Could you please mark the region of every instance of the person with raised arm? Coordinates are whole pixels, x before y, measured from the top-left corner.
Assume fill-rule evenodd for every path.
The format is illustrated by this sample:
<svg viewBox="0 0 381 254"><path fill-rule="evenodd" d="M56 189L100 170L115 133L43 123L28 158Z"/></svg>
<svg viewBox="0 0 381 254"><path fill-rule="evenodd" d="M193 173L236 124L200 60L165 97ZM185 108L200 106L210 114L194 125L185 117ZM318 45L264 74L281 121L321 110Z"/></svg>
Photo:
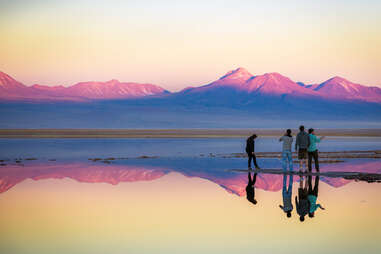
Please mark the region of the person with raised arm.
<svg viewBox="0 0 381 254"><path fill-rule="evenodd" d="M317 147L317 143L320 143L325 137L323 136L319 138L315 136L315 133L313 128L310 128L308 132L309 134L309 140L310 140L308 148L308 169L310 173L312 170L312 157L314 160L315 166L315 170L320 173L319 166L318 151Z"/></svg>
<svg viewBox="0 0 381 254"><path fill-rule="evenodd" d="M291 130L289 129L288 128L286 132L279 140L279 142L283 142L282 149L282 161L283 171L286 171L287 169L287 164L290 171L293 171L293 162L291 149L293 140L293 138L291 134Z"/></svg>

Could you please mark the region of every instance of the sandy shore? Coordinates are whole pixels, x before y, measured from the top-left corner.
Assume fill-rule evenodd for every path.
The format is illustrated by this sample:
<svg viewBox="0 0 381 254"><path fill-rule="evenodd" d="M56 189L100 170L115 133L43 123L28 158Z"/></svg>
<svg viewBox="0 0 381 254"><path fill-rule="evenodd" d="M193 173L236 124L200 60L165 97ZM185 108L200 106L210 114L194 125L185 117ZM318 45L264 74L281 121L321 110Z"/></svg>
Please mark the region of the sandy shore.
<svg viewBox="0 0 381 254"><path fill-rule="evenodd" d="M258 136L280 136L284 134L284 129L0 129L0 138L225 138L246 137L255 132ZM360 137L381 137L381 129L316 129L317 135L351 137L355 136ZM292 133L297 133L296 129Z"/></svg>

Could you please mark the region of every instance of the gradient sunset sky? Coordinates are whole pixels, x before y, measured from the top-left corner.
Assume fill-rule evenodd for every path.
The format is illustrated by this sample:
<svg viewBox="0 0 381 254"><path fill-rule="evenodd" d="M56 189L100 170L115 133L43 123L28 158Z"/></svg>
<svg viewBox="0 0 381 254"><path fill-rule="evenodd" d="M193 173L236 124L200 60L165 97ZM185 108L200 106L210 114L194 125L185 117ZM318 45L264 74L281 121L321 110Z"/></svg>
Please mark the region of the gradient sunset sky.
<svg viewBox="0 0 381 254"><path fill-rule="evenodd" d="M0 0L0 70L12 76L25 84L63 85L67 86L78 82L92 80L103 81L114 79L158 84L174 92L185 87L205 84L240 66L246 68L254 75L270 72L278 72L289 77L293 80L308 83L319 83L337 75L361 84L381 86L381 1L366 0L362 1L254 1L250 0L218 1L199 1L139 0L123 1L69 0L65 1L21 0Z"/></svg>

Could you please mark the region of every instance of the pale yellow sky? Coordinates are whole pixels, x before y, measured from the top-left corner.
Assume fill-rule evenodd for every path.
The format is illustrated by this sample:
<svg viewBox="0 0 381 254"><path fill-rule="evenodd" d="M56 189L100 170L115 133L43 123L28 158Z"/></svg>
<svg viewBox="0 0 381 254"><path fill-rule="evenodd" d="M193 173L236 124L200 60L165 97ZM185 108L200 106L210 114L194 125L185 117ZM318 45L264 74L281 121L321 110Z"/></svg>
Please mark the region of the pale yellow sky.
<svg viewBox="0 0 381 254"><path fill-rule="evenodd" d="M228 71L241 66L246 68L254 75L270 72L278 72L289 77L293 80L308 83L319 83L337 75L361 84L381 86L380 70L381 62L381 16L381 2L374 1L318 1L307 3L303 1L273 1L267 3L243 0L238 1L87 1L16 1L0 1L0 33L2 37L0 45L0 69L27 85L38 83L48 85L71 85L77 82L92 80L103 81L113 79L157 84L174 91L190 86L201 85L213 81Z"/></svg>

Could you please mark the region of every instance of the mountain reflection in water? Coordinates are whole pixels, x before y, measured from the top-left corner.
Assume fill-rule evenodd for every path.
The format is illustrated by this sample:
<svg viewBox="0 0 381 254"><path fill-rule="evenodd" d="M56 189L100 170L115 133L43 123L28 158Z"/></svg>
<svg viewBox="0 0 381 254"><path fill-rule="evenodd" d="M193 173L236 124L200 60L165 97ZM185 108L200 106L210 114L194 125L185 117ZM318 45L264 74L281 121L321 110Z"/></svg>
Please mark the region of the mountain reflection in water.
<svg viewBox="0 0 381 254"><path fill-rule="evenodd" d="M185 166L171 168L169 163L162 163L158 166L144 165L108 164L89 162L37 162L27 162L22 165L12 164L0 167L0 193L4 192L26 179L40 180L43 179L55 179L70 178L79 182L96 183L107 183L115 185L121 182L150 181L157 179L171 172L178 172L188 177L197 177L205 179L217 184L230 193L240 196L245 195L245 188L247 184L247 174L238 172L228 172L224 166L220 165L219 168L213 165L208 169L209 162L198 169L192 168ZM361 162L357 162L326 165L322 171L331 172L350 171L376 173L381 173L381 162L377 161L369 161ZM268 191L278 191L284 188L284 176L277 174L263 174L259 174L254 187ZM340 187L348 184L350 180L338 177L333 178L322 176L321 180L329 185L336 187Z"/></svg>

